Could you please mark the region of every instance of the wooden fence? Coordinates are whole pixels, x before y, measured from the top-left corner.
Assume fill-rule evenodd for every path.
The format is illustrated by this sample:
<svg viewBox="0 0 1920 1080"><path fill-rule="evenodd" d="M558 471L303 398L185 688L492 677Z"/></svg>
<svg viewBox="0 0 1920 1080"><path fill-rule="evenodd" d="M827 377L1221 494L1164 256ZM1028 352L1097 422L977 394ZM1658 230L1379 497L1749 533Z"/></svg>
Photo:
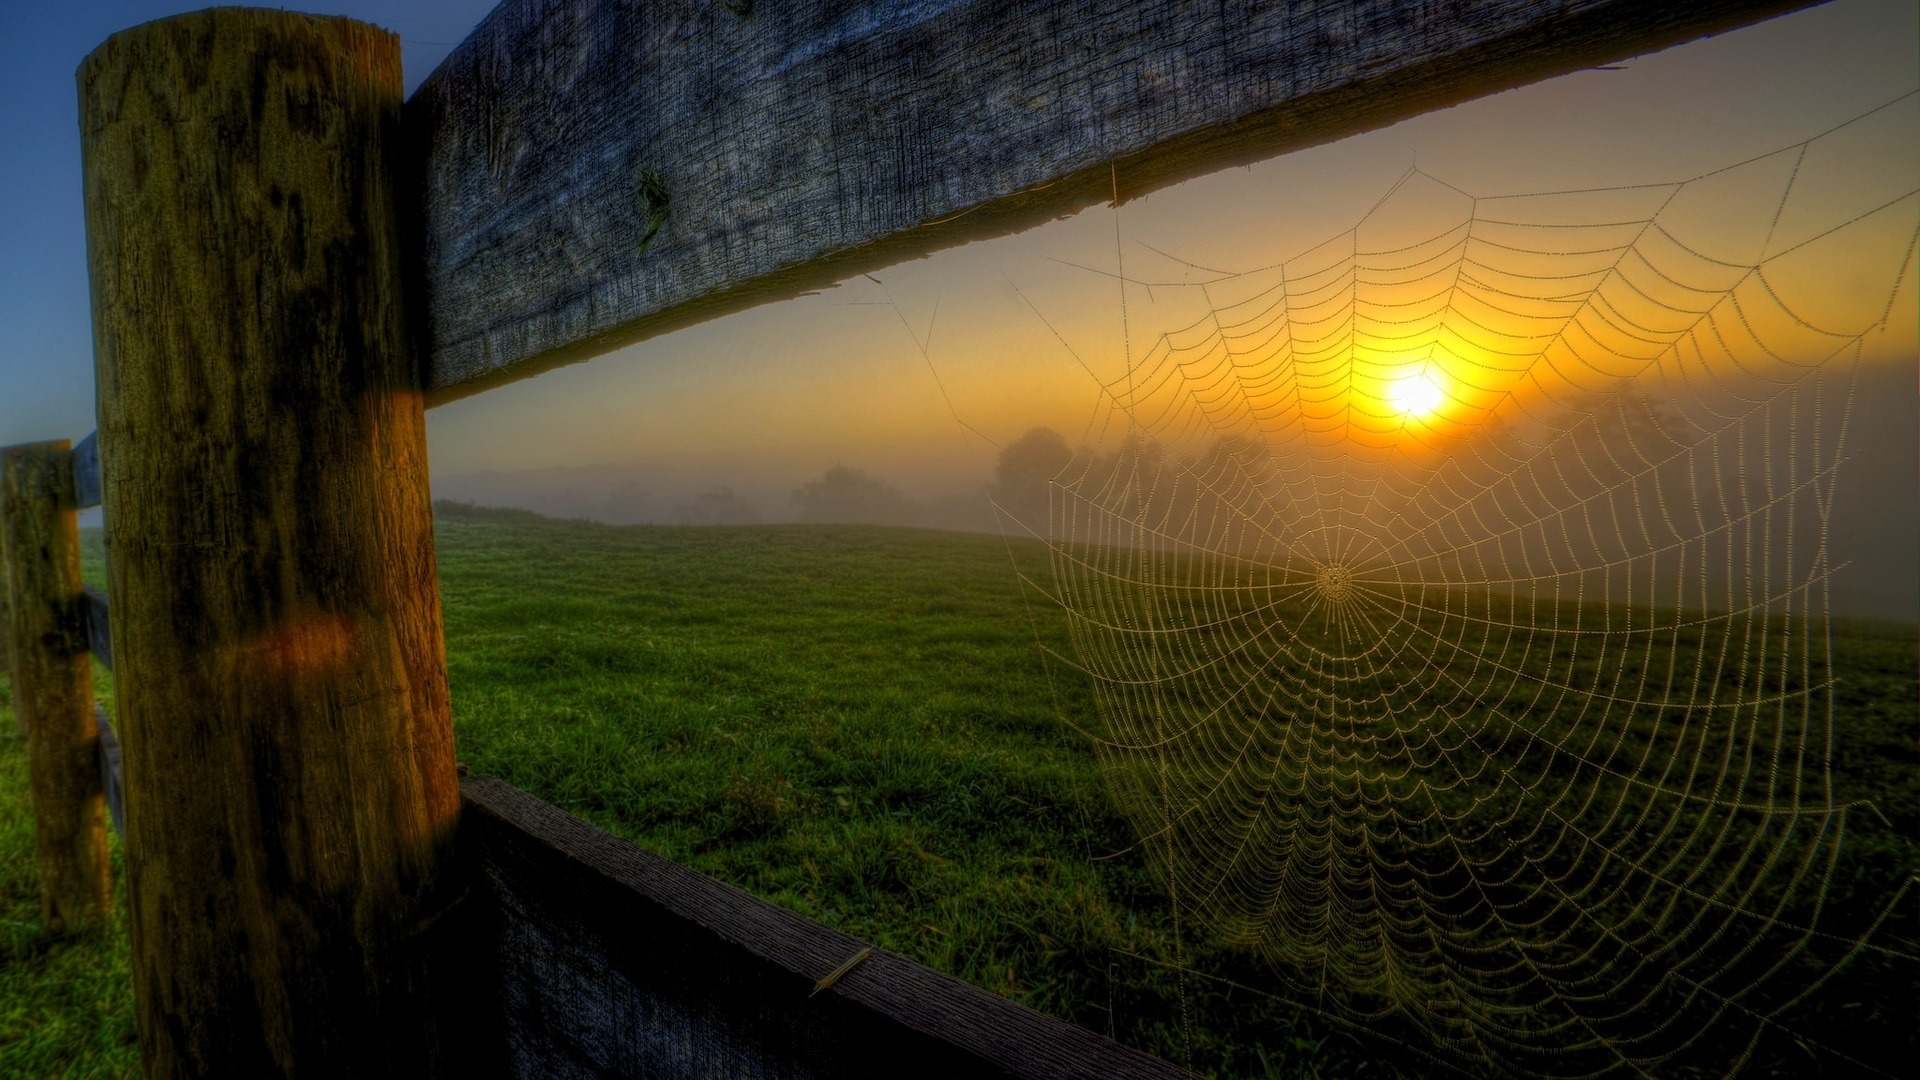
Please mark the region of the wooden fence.
<svg viewBox="0 0 1920 1080"><path fill-rule="evenodd" d="M404 104L396 39L355 21L230 7L164 19L110 37L78 72L99 416L98 445L34 444L5 452L4 535L16 699L27 730L48 927L97 922L107 900L101 727L89 705L88 648L114 666L141 1056L148 1075L852 1076L1174 1076L1175 1068L876 950L817 998L807 992L864 944L661 860L495 781L456 775L425 464L424 407L698 321L932 251L1561 72L1619 59L1804 5L1803 0L1354 1L1308 5L1016 0L606 4L588 0L506 0ZM97 496L105 510L111 620L79 585L74 509Z"/></svg>
<svg viewBox="0 0 1920 1080"><path fill-rule="evenodd" d="M493 778L462 778L465 877L445 978L461 982L459 1045L449 1056L463 1074L545 1078L623 1076L892 1076L904 1063L928 1077L1178 1077L1181 1070L883 951L652 854ZM16 702L30 737L37 844L47 924L52 932L77 931L103 918L108 894L100 804L124 838L118 740L103 708L75 692L54 698L38 689L42 670L89 654L112 669L107 596L79 582L75 511L99 505L98 460L91 437L70 452L64 442L7 449L10 476L61 477L36 489L10 479L0 498L1 520L53 524L4 530L16 634L30 663L16 670ZM51 592L24 573L34 550L52 551L65 573ZM864 953L825 995L812 993L821 976ZM44 750L67 742L88 747L63 759ZM57 641L34 627L65 620Z"/></svg>

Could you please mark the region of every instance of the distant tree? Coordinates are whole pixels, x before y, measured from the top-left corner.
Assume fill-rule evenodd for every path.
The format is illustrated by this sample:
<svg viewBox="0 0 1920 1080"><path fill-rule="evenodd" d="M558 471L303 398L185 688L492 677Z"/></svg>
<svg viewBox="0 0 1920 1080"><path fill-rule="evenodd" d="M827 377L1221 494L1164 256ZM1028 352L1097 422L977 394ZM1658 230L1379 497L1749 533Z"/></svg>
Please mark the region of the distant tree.
<svg viewBox="0 0 1920 1080"><path fill-rule="evenodd" d="M759 523L762 517L755 505L739 496L728 486L722 486L701 493L688 503L679 503L674 506L674 522L679 525L746 525Z"/></svg>
<svg viewBox="0 0 1920 1080"><path fill-rule="evenodd" d="M1183 460L1170 507L1170 520L1183 523L1181 534L1203 548L1223 553L1245 554L1264 550L1279 525L1281 510L1273 504L1278 485L1272 451L1266 444L1241 434L1217 437L1202 454Z"/></svg>
<svg viewBox="0 0 1920 1080"><path fill-rule="evenodd" d="M1074 461L1074 452L1063 436L1048 427L1035 427L1002 449L995 470L995 479L988 489L994 503L1019 524L1038 533L1045 532L1049 514L1049 486Z"/></svg>
<svg viewBox="0 0 1920 1080"><path fill-rule="evenodd" d="M1270 446L1252 437L1235 434L1219 436L1193 454L1174 459L1159 441L1137 432L1126 434L1112 450L1073 449L1059 433L1044 427L1032 429L1002 451L990 493L1002 511L1038 534L1051 528L1058 537L1100 538L1111 543L1141 527L1219 551L1245 553L1268 545L1283 511L1274 500L1283 496ZM1050 519L1049 494L1061 499L1058 519Z"/></svg>
<svg viewBox="0 0 1920 1080"><path fill-rule="evenodd" d="M1173 497L1171 478L1162 474L1168 473L1164 448L1156 439L1131 432L1124 437L1116 450L1091 458L1077 486L1081 496L1121 519L1143 523L1149 528L1159 528L1170 511Z"/></svg>
<svg viewBox="0 0 1920 1080"><path fill-rule="evenodd" d="M1629 599L1629 585L1642 603L1656 578L1671 597L1682 545L1714 527L1721 482L1702 469L1712 463L1687 451L1702 437L1675 405L1624 382L1559 399L1556 410L1542 420L1489 418L1456 448L1438 480L1422 487L1426 501L1412 510L1411 519L1444 522L1424 539L1435 551L1432 573L1458 580L1483 576L1562 597L1578 589L1591 598ZM1447 504L1456 491L1462 503Z"/></svg>
<svg viewBox="0 0 1920 1080"><path fill-rule="evenodd" d="M821 522L893 524L916 524L920 518L920 508L894 487L860 469L835 464L819 477L795 489L792 496L800 520L804 522Z"/></svg>

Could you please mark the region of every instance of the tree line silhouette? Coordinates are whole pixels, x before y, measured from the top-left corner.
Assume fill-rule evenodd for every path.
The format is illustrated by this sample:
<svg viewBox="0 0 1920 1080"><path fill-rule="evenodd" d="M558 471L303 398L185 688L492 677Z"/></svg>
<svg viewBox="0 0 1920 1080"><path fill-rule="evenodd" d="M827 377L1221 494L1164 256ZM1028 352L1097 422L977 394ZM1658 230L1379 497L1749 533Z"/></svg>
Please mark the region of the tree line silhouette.
<svg viewBox="0 0 1920 1080"><path fill-rule="evenodd" d="M1821 575L1819 463L1750 425L1724 426L1717 434L1697 427L1675 406L1623 383L1563 398L1511 423L1492 416L1439 445L1410 443L1404 451L1349 466L1331 443L1313 460L1302 459L1299 445L1274 446L1243 434L1186 436L1171 445L1136 431L1099 448L1075 444L1053 427L1036 426L1000 449L990 477L972 493L919 500L867 469L837 463L790 491L790 514L770 513L724 486L673 507L678 525L744 525L787 517L805 523L856 523L1002 532L1057 542L1106 544L1309 567L1331 557L1339 522L1381 539L1365 556L1392 579L1425 584L1483 585L1562 596L1722 608L1767 603L1749 585L1766 581L1805 585Z"/></svg>

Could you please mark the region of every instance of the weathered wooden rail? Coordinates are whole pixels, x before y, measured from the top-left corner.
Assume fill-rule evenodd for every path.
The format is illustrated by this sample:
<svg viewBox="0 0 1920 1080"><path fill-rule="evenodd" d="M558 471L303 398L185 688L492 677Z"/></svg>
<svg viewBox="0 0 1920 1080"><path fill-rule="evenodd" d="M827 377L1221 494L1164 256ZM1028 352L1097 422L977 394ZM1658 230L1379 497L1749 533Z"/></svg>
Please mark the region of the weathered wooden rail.
<svg viewBox="0 0 1920 1080"><path fill-rule="evenodd" d="M1176 1067L878 949L820 994L811 993L818 981L868 945L622 841L495 779L469 778L463 819L486 896L473 939L495 996L475 1008L497 1010L507 1075L522 1077L692 1076L1005 1078L1126 1080L1188 1076Z"/></svg>
<svg viewBox="0 0 1920 1080"><path fill-rule="evenodd" d="M99 411L97 457L52 443L8 450L4 518L14 681L34 760L36 814L60 865L42 861L50 926L97 920L105 902L103 765L84 674L89 645L115 668L142 1061L150 1078L199 1075L1174 1076L1175 1068L880 952L815 999L805 992L862 944L649 855L500 783L456 776L426 478L423 408L700 320L1200 173L1379 126L1430 108L1804 7L1804 0L1518 0L1188 4L1169 0L809 0L765 5L506 0L404 105L394 38L354 21L230 7L180 16L115 34L79 70ZM96 491L105 509L112 619L79 588L72 510Z"/></svg>
<svg viewBox="0 0 1920 1080"><path fill-rule="evenodd" d="M681 327L981 238L1015 231L1113 198L1130 199L1180 180L1332 140L1512 86L1642 53L1808 4L1806 0L1469 0L1349 0L1315 3L1070 0L812 0L732 6L508 0L413 95L405 120L416 145L429 393L440 402Z"/></svg>

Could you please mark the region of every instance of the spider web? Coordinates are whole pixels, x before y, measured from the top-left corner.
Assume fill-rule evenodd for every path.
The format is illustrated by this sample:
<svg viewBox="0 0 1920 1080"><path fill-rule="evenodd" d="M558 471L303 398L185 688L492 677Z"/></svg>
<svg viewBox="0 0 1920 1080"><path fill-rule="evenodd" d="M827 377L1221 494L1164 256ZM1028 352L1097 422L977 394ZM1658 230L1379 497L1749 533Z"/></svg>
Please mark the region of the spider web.
<svg viewBox="0 0 1920 1080"><path fill-rule="evenodd" d="M1838 175L1861 144L1913 131L1912 95L1803 144L1677 183L1481 198L1413 169L1351 230L1279 264L1238 273L1180 262L1176 281L1126 279L1187 313L1101 384L1082 448L1048 486L1045 519L1020 522L1049 544L1052 582L1034 584L1068 615L1075 665L1092 678L1099 712L1094 738L1112 794L1162 877L1179 923L1263 956L1288 995L1345 1022L1428 1046L1455 1065L1529 1074L1644 1073L1703 1055L1731 1074L1847 964L1877 965L1911 990L1915 968L1911 854L1878 895L1837 897L1859 824L1881 825L1871 805L1835 790L1834 761L1847 721L1835 708L1828 587L1836 568L1828 536L1862 346L1914 270L1916 192L1825 188L1819 199L1794 198L1810 172Z"/></svg>

